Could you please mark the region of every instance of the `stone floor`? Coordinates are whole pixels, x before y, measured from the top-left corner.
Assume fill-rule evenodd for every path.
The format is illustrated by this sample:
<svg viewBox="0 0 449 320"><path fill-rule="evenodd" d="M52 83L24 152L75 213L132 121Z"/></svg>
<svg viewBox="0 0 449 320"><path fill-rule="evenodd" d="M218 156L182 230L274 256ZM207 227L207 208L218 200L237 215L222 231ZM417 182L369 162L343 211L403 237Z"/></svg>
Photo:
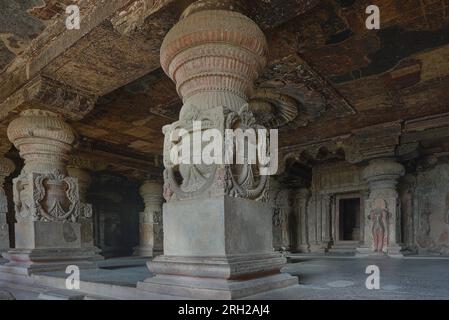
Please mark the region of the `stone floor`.
<svg viewBox="0 0 449 320"><path fill-rule="evenodd" d="M313 258L293 257L283 271L300 277L300 286L275 291L250 297L250 299L305 299L309 300L322 299L331 300L352 299L449 299L449 259L419 259L409 258L403 259L381 258L361 258L335 257L329 258L319 257ZM143 264L135 266L128 265L125 258L125 263L123 267L116 260L109 263L103 262L103 267L109 268L96 271L82 271L80 280L96 284L106 284L126 288L131 291L137 282L146 278L151 275ZM0 293L6 291L11 293L18 299L38 299L40 292L49 289L35 284L31 285L18 285L4 282L0 282ZM377 265L380 270L380 290L368 290L364 284L368 276L365 272L368 265ZM46 277L65 278L65 273L50 273L43 275ZM157 296L149 296L148 299L157 299Z"/></svg>
<svg viewBox="0 0 449 320"><path fill-rule="evenodd" d="M313 300L318 299L335 300L358 299L385 299L389 300L398 299L449 299L449 259L425 259L407 258L403 259L385 258L343 258L331 257L333 258L297 259L291 259L291 263L286 266L283 271L300 276L300 284L298 288L287 289L251 297L257 299L302 299ZM365 285L368 276L365 272L368 265L377 265L380 270L380 290L368 290Z"/></svg>

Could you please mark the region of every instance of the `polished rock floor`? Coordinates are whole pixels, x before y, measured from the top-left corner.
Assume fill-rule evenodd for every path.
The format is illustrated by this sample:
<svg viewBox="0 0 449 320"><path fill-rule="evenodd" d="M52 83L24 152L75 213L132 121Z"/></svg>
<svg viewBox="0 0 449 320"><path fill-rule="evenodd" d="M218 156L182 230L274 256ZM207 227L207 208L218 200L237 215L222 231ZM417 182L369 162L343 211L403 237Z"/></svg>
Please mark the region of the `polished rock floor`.
<svg viewBox="0 0 449 320"><path fill-rule="evenodd" d="M299 285L291 288L278 290L250 297L250 299L265 299L314 300L318 299L333 300L362 299L381 299L385 300L410 299L449 299L449 259L423 259L407 258L403 259L385 258L362 258L334 257L330 258L320 257L293 257L282 271L299 277ZM95 271L82 271L80 280L96 283L102 283L127 287L131 289L137 282L143 280L151 275L144 265L128 266L125 262L122 268L117 261L103 262L103 267L108 268ZM0 282L0 291L6 291L11 293L18 299L38 299L39 293L49 289L35 285L20 285ZM369 274L366 274L366 268L371 265L378 266L380 273L380 290L367 290L365 283ZM65 273L51 273L46 276L62 278Z"/></svg>
<svg viewBox="0 0 449 320"><path fill-rule="evenodd" d="M283 271L299 276L300 284L298 288L287 289L251 297L258 299L300 299L313 300L317 299L334 300L361 299L405 300L412 299L449 299L449 259L417 259L413 258L399 259L380 257L378 258L341 258L323 259L319 258L311 259L292 259L292 263L288 264ZM370 274L366 274L366 268L371 265L378 266L380 273L380 290L368 290L365 283Z"/></svg>

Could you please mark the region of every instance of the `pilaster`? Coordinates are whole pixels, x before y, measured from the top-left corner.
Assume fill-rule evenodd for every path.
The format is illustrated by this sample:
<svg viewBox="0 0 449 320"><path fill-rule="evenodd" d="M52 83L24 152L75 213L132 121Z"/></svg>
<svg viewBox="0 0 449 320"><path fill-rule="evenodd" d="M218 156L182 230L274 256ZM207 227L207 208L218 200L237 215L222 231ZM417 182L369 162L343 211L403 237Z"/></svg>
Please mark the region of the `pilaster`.
<svg viewBox="0 0 449 320"><path fill-rule="evenodd" d="M368 197L365 201L365 216L364 245L356 250L360 254L369 254L380 255L384 254L395 257L402 257L401 234L401 219L400 200L396 189L399 178L405 174L405 168L393 158L381 158L371 160L362 173L363 179L368 182L370 191Z"/></svg>
<svg viewBox="0 0 449 320"><path fill-rule="evenodd" d="M310 246L308 236L308 216L307 207L310 196L310 191L306 188L302 188L297 190L295 194L295 207L297 226L297 239L296 250L299 252L303 252L305 253L310 252Z"/></svg>

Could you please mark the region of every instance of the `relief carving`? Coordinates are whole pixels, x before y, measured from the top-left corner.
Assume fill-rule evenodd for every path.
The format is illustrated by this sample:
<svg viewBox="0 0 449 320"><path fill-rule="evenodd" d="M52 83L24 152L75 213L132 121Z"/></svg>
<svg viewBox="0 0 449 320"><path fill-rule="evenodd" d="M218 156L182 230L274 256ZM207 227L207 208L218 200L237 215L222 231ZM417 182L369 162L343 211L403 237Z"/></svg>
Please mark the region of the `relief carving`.
<svg viewBox="0 0 449 320"><path fill-rule="evenodd" d="M258 175L261 166L250 164L246 154L244 164L240 165L220 164L204 165L188 164L173 165L169 157L171 150L175 147L180 146L183 140L173 142L171 138L176 134L175 131L181 129L185 129L191 137L193 134L192 124L186 121L180 121L164 128L165 139L164 154L164 163L166 168L164 174L165 181L164 186L164 198L168 201L172 200L175 194L177 200L191 199L205 194L206 193L218 195L223 194L233 197L238 197L256 200L266 201L267 197L268 181L268 176ZM220 128L224 135L225 129L239 129L243 130L252 129L256 131L264 128L256 124L256 121L247 104L241 108L239 112L235 112L225 107L217 108L224 115L208 122L211 127ZM213 119L209 114L216 110L209 110L201 115L197 115L194 119Z"/></svg>
<svg viewBox="0 0 449 320"><path fill-rule="evenodd" d="M53 173L45 174L34 173L27 175L22 175L18 178L14 180L14 200L17 219L31 218L36 221L58 221L77 222L80 212L80 207L78 185L76 179L60 173L57 169ZM31 197L26 194L27 193L31 194Z"/></svg>
<svg viewBox="0 0 449 320"><path fill-rule="evenodd" d="M387 248L388 244L388 213L385 200L381 199L376 199L374 202L373 209L372 209L368 218L371 222L372 226L371 229L372 235L373 251L378 253L385 252Z"/></svg>

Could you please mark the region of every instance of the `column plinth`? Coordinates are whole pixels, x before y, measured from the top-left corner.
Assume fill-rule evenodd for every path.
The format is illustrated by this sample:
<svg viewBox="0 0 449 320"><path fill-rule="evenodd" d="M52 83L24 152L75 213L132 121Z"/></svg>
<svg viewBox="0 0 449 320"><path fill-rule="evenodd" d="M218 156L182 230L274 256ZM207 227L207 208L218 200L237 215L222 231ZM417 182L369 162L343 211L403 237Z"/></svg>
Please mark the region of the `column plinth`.
<svg viewBox="0 0 449 320"><path fill-rule="evenodd" d="M174 165L170 158L170 151L180 143L172 140L172 133L184 128L192 138L198 131L193 126L193 121L201 121L203 127L199 130L214 129L224 137L225 129L257 129L256 121L248 106L248 98L252 93L254 81L265 65L267 46L264 34L252 20L240 13L235 11L231 1L197 1L186 9L180 20L165 37L161 50L161 64L164 70L177 85L177 89L184 102L178 121L164 128L165 139L164 150L164 196L167 202L163 207L164 233L164 255L156 258L148 263L149 269L157 275L137 284L139 288L152 292L199 299L234 299L297 284L297 278L279 272L286 259L273 251L272 238L272 213L268 203L268 176L259 176L257 168L250 164L237 166L229 164L188 164Z"/></svg>
<svg viewBox="0 0 449 320"><path fill-rule="evenodd" d="M70 153L75 142L75 133L62 117L52 112L34 109L29 109L21 113L19 117L11 122L7 131L8 137L18 150L25 163L20 175L13 180L13 192L16 218L15 233L16 248L10 250L2 256L9 261L2 267L2 271L26 274L37 272L65 269L67 265L76 265L81 268L94 267L92 260L93 253L81 246L81 230L79 220L81 210L78 179L68 176L66 168Z"/></svg>
<svg viewBox="0 0 449 320"><path fill-rule="evenodd" d="M145 257L154 257L162 254L163 250L163 232L162 209L163 200L162 193L162 184L159 182L145 181L140 188L140 193L145 205L144 211L139 214L139 246L135 248L134 255Z"/></svg>
<svg viewBox="0 0 449 320"><path fill-rule="evenodd" d="M368 197L365 201L365 218L364 243L361 248L357 248L358 254L365 255L388 255L394 257L402 257L401 232L401 219L400 200L396 189L399 178L405 174L405 168L393 159L386 158L371 160L369 164L364 170L362 174L363 179L368 182L370 191Z"/></svg>

